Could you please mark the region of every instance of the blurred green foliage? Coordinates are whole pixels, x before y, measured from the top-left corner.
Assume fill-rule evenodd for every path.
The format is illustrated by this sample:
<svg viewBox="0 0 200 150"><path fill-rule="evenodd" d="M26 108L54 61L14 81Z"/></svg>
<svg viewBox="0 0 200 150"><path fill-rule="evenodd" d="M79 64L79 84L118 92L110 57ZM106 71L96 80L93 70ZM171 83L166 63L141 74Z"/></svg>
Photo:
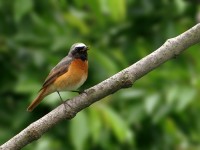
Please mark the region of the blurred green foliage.
<svg viewBox="0 0 200 150"><path fill-rule="evenodd" d="M68 0L0 0L0 64L1 68L0 87L0 143L2 144L19 132L32 122L38 119L60 104L59 98L57 94L50 95L31 113L26 112L27 106L35 97L49 71L67 54L71 45L76 42L83 42L90 46L89 57L89 78L80 89L86 89L100 82L147 55L162 45L167 39L180 34L196 24L200 7L198 1L192 0L137 0L87 0L83 1L77 0L72 1ZM200 86L200 57L199 45L195 45L181 55L158 68L136 82L132 88L122 90L91 106L78 114L74 119L62 121L37 141L26 146L23 150L30 150L34 149L41 150L64 150L69 149L79 150L88 149L117 150L121 149L156 150L167 150L171 149L182 150L193 150L200 149L200 104L199 100ZM77 94L66 92L61 95L66 99Z"/></svg>

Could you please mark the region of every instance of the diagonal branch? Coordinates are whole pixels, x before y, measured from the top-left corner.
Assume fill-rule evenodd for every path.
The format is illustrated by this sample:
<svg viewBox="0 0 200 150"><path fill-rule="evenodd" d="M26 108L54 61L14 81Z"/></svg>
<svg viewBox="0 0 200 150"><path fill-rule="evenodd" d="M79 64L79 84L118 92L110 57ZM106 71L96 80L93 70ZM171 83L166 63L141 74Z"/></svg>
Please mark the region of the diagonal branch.
<svg viewBox="0 0 200 150"><path fill-rule="evenodd" d="M89 106L93 103L123 88L127 88L132 86L135 81L159 66L168 60L175 57L189 47L199 42L200 42L200 24L196 25L187 31L178 36L174 38L168 39L162 46L152 53L125 69L116 74L102 82L84 91L85 92L74 98L65 102L66 111L64 105L60 105L49 113L38 120L34 122L27 127L18 134L2 145L0 146L0 150L16 150L22 148L33 141L38 139L46 132L60 121L66 119L70 119L75 117L76 113Z"/></svg>

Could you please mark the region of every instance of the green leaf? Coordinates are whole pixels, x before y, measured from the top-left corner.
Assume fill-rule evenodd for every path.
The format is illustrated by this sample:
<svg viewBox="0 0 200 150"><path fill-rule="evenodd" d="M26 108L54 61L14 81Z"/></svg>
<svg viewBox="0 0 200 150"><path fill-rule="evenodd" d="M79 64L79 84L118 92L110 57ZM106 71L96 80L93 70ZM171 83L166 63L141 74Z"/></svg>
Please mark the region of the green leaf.
<svg viewBox="0 0 200 150"><path fill-rule="evenodd" d="M14 17L16 22L19 22L26 13L30 12L33 6L33 4L32 0L15 0L14 3Z"/></svg>
<svg viewBox="0 0 200 150"><path fill-rule="evenodd" d="M179 93L179 89L178 86L171 86L169 89L169 86L166 90L166 100L167 104L173 104L176 99L177 101L177 97Z"/></svg>
<svg viewBox="0 0 200 150"><path fill-rule="evenodd" d="M78 113L76 117L71 121L70 126L70 131L71 141L76 150L83 150L85 146L85 143L88 138L89 134L89 129L88 129L89 127L88 120L87 116L83 110L82 112Z"/></svg>
<svg viewBox="0 0 200 150"><path fill-rule="evenodd" d="M160 97L159 93L155 93L151 95L150 95L147 97L146 98L144 102L146 103L144 105L148 114L152 114L155 109L155 108L159 102L160 98Z"/></svg>
<svg viewBox="0 0 200 150"><path fill-rule="evenodd" d="M105 106L106 105L101 105L100 110L103 118L107 124L113 132L116 137L118 140L118 141L122 143L126 141L130 141L133 140L133 134L128 127L123 119L115 112L109 107Z"/></svg>
<svg viewBox="0 0 200 150"><path fill-rule="evenodd" d="M176 14L181 14L186 10L187 6L187 5L186 1L182 0L178 0L174 1L176 5L176 8L178 13Z"/></svg>
<svg viewBox="0 0 200 150"><path fill-rule="evenodd" d="M116 59L118 60L121 65L122 63L122 65L124 68L128 66L128 63L126 58L121 50L117 49L114 51L112 51L112 54L115 58Z"/></svg>
<svg viewBox="0 0 200 150"><path fill-rule="evenodd" d="M121 91L118 92L118 98L121 99L128 100L126 99L133 100L134 99L143 97L146 93L145 94L145 90L141 89L131 88L129 89L128 89Z"/></svg>
<svg viewBox="0 0 200 150"><path fill-rule="evenodd" d="M89 25L88 27L84 21L83 22L83 18L82 14L74 10L72 10L71 13L66 13L64 16L65 20L73 27L77 28L81 33L85 35L89 34L90 30L89 29ZM80 14L82 15L79 15Z"/></svg>
<svg viewBox="0 0 200 150"><path fill-rule="evenodd" d="M107 2L108 7L109 11L109 12L111 16L114 21L123 21L125 19L126 15L126 1L124 0L110 0L108 1Z"/></svg>
<svg viewBox="0 0 200 150"><path fill-rule="evenodd" d="M93 56L93 59L97 60L101 64L103 68L106 68L104 69L108 71L105 73L109 73L107 74L112 75L116 73L118 69L117 70L117 66L113 61L113 60L109 58L106 54L99 50L94 50L90 52Z"/></svg>
<svg viewBox="0 0 200 150"><path fill-rule="evenodd" d="M15 84L14 88L15 92L24 93L32 93L34 90L35 92L39 90L41 85L38 84L37 81L33 80L24 74L20 74L19 79L18 77L18 82Z"/></svg>
<svg viewBox="0 0 200 150"><path fill-rule="evenodd" d="M186 87L182 89L179 95L178 100L178 104L176 109L178 110L176 111L181 111L191 103L193 99L197 92L195 91L197 90L187 87Z"/></svg>
<svg viewBox="0 0 200 150"><path fill-rule="evenodd" d="M92 14L90 13L91 16L96 18L95 22L96 21L98 22L98 26L100 26L104 25L103 23L105 22L105 18L103 17L103 13L101 12L103 12L101 3L102 3L102 0L87 0L83 2L87 3L87 6L91 8L89 9L91 9L93 13Z"/></svg>
<svg viewBox="0 0 200 150"><path fill-rule="evenodd" d="M102 128L102 124L99 113L98 112L96 108L97 107L91 107L89 110L89 120L90 128L92 139L94 142L94 143L98 143L100 136L99 137Z"/></svg>
<svg viewBox="0 0 200 150"><path fill-rule="evenodd" d="M153 123L157 124L160 120L167 116L167 115L171 110L172 109L171 105L161 105L158 109L158 110L152 117L152 119Z"/></svg>

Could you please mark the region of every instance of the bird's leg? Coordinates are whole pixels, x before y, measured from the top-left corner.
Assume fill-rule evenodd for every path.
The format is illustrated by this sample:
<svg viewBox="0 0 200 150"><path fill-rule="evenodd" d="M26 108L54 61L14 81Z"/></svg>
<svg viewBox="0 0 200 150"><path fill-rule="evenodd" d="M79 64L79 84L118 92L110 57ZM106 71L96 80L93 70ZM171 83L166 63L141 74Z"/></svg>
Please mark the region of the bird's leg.
<svg viewBox="0 0 200 150"><path fill-rule="evenodd" d="M58 94L62 103L64 104L65 110L67 110L63 100L59 92L60 91L56 91ZM71 108L71 107L67 102L66 104Z"/></svg>
<svg viewBox="0 0 200 150"><path fill-rule="evenodd" d="M63 101L61 96L59 92L60 91L56 91L58 94L62 103L64 103L64 101Z"/></svg>
<svg viewBox="0 0 200 150"><path fill-rule="evenodd" d="M68 114L70 117L71 118L75 116L76 112L75 112L73 107L68 104L68 103L67 101L65 106L65 101L63 101L59 92L60 91L56 91L58 94L60 98L60 101L61 99L63 106L64 104L65 110L66 115L68 113ZM72 109L70 110L71 112L67 112L66 106L67 105ZM68 120L68 117L67 118Z"/></svg>

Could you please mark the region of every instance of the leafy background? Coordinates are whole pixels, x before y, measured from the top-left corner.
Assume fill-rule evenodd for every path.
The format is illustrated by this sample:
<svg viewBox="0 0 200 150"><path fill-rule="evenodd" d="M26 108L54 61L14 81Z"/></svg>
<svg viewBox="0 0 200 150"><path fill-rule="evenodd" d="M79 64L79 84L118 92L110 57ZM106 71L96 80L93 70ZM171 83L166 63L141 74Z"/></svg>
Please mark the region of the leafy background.
<svg viewBox="0 0 200 150"><path fill-rule="evenodd" d="M31 123L46 114L61 103L57 94L50 95L31 113L26 112L27 106L35 97L49 71L67 54L71 45L76 42L83 42L90 46L89 57L89 77L87 81L80 89L86 89L100 82L147 55L159 47L168 39L180 34L196 24L200 20L199 15L200 8L198 0L137 0L87 0L83 1L77 0L72 1L68 0L0 0L0 64L1 68L0 79L0 144L4 143ZM26 146L23 150L43 150L68 149L72 150L95 149L106 150L110 149L167 150L171 149L180 150L193 150L200 149L200 104L199 100L200 86L200 57L199 44L190 48L180 56L166 63L139 80L131 88L122 90L112 95L107 97L79 113L74 119L62 121L38 140ZM61 96L66 99L77 95L66 91Z"/></svg>

